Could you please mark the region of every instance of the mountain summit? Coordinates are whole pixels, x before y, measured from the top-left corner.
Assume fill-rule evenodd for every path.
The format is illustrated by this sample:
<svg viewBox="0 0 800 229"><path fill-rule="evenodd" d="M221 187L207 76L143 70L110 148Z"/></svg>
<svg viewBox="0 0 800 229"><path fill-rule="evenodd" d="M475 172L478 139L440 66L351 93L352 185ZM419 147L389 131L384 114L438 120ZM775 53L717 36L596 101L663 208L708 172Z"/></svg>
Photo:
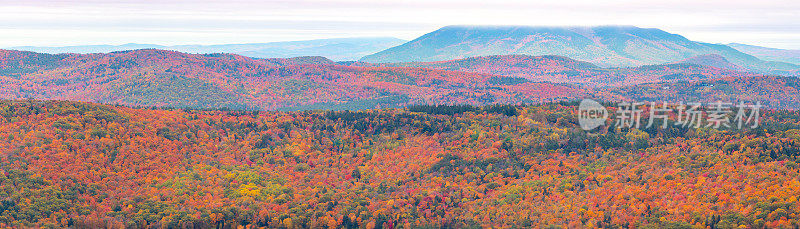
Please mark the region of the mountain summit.
<svg viewBox="0 0 800 229"><path fill-rule="evenodd" d="M669 33L659 29L628 26L566 27L496 26L446 26L404 44L364 57L360 61L378 63L403 62L422 62L447 60L478 56L519 54L530 55L559 55L582 61L587 61L602 67L626 67L667 63L707 54L717 54L737 65L750 69L766 72L798 69L797 65L778 62L767 62L724 45L712 44L692 41L680 35Z"/></svg>

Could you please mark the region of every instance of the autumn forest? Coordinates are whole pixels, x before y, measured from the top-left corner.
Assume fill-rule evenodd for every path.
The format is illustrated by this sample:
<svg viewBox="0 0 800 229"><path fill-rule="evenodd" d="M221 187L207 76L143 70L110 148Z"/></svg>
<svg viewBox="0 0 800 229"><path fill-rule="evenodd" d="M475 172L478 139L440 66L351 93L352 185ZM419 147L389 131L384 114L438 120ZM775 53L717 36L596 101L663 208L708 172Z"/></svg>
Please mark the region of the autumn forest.
<svg viewBox="0 0 800 229"><path fill-rule="evenodd" d="M4 149L0 182L0 223L4 226L30 226L86 228L191 227L349 228L534 227L681 228L796 227L798 223L800 115L787 111L767 111L759 128L747 129L686 128L669 124L669 128L630 129L607 126L587 133L576 125L577 103L505 106L416 106L407 108L360 111L301 111L297 112L211 111L183 109L141 109L79 102L22 100L0 102L0 148Z"/></svg>
<svg viewBox="0 0 800 229"><path fill-rule="evenodd" d="M256 39L255 34L267 31L270 38L291 37L294 27L310 26L316 29L301 29L306 37L322 28L327 36L343 36L350 27L414 34L414 27L436 23L382 23L348 24L351 19L327 25L294 17L273 22L256 21L301 12L324 12L305 8L318 6L337 7L336 20L358 12L345 7L359 5L401 7L405 2L459 9L462 2L403 1L399 3L347 1L228 1L213 7L214 16L190 11L172 15L171 5L148 11L135 8L167 1L127 1L114 9L92 8L116 0L85 3L91 12L50 10L46 5L14 8L32 1L0 5L0 46L9 40L7 25L23 14L9 8L47 13L29 23L66 24L48 19L125 9L109 21L99 17L83 18L92 24L70 29L46 29L48 37L30 38L23 28L10 34L23 42L38 42L88 28L145 23L146 32L94 31L88 39L144 39L146 33L174 37L193 34L188 45L125 44L52 47L27 46L0 48L0 228L229 229L279 228L383 229L542 228L668 228L727 229L800 228L800 51L739 44L704 43L659 29L630 26L445 26L410 40L369 37L238 44L192 44L203 39ZM238 15L222 22L212 20L240 2L256 5L277 2L253 17ZM183 28L189 19L202 21L203 32ZM771 36L766 30L783 27L754 25L760 32L753 39ZM645 0L631 4L653 15ZM797 10L782 14L758 13L757 18L779 15L797 15ZM564 12L597 7L575 7L595 1L582 1ZM80 1L60 0L51 4L63 7ZM64 39L54 43L83 44L88 41ZM496 1L473 3L487 10ZM246 25L214 27L227 23L244 21ZM414 15L431 13L414 7ZM780 37L787 44L795 33ZM205 1L179 1L194 6ZM157 23L175 27L155 29ZM180 43L161 36L158 41ZM167 18L157 19L162 12L170 12ZM513 1L515 7L529 1ZM717 12L698 8L703 14Z"/></svg>

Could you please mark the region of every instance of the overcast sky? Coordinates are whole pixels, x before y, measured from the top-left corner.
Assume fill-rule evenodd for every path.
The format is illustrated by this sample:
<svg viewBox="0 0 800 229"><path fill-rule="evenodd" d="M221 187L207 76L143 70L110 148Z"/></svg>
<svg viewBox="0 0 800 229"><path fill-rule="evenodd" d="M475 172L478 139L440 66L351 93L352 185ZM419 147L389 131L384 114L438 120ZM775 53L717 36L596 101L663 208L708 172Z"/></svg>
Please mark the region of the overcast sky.
<svg viewBox="0 0 800 229"><path fill-rule="evenodd" d="M683 35L692 40L715 43L736 42L780 48L800 49L800 0L725 1L673 0L668 1L632 0L599 1L593 0L522 1L510 0L419 0L397 1L361 0L289 0L267 1L241 0L209 1L112 0L0 0L0 47L27 45L48 46L103 44L145 43L166 45L247 43L344 37L383 36L411 39L446 25L544 25L548 26L571 25L633 25L641 27L656 28Z"/></svg>

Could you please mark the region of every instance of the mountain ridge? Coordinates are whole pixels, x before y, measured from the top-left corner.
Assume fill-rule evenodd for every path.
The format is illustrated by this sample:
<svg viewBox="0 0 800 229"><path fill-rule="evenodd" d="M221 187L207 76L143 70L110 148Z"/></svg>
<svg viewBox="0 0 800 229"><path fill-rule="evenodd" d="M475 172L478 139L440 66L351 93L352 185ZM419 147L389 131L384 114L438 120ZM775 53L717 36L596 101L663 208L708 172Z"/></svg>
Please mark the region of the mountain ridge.
<svg viewBox="0 0 800 229"><path fill-rule="evenodd" d="M361 58L360 61L376 63L419 62L438 61L478 56L521 54L538 56L543 55L558 55L589 62L602 67L629 67L668 63L682 60L690 57L707 54L718 54L740 66L766 73L785 74L790 71L800 69L800 66L787 63L765 61L724 45L692 41L680 35L653 28L641 28L633 26L559 27L513 26L446 26L398 46Z"/></svg>

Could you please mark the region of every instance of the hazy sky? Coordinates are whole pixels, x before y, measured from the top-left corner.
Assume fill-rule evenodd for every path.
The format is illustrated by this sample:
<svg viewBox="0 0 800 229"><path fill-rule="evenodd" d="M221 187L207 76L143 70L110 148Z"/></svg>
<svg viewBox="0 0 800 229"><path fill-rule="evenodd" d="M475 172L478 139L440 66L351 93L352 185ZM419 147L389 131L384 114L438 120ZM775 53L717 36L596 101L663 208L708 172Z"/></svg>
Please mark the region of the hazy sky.
<svg viewBox="0 0 800 229"><path fill-rule="evenodd" d="M669 1L635 0L598 1L592 0L521 1L509 0L419 0L397 1L359 0L289 0L267 1L239 0L214 1L206 0L189 1L125 0L0 0L0 47L27 45L46 46L101 44L148 43L163 45L245 43L342 37L373 36L388 36L411 39L446 25L579 25L631 25L656 28L683 35L693 40L715 43L738 42L772 47L800 49L800 0L757 1L724 0L673 0Z"/></svg>

